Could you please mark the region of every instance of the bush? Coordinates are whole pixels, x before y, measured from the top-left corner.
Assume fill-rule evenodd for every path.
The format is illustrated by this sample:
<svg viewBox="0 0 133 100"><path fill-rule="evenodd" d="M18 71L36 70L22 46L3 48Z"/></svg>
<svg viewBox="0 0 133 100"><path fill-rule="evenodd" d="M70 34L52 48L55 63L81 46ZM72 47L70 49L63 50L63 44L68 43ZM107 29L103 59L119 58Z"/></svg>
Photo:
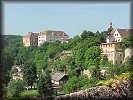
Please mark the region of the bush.
<svg viewBox="0 0 133 100"><path fill-rule="evenodd" d="M113 84L114 80L115 79L110 79L108 80L102 80L100 81L95 85L100 86L111 86Z"/></svg>
<svg viewBox="0 0 133 100"><path fill-rule="evenodd" d="M122 73L119 77L118 75L117 79L124 80L128 79L133 80L133 75L132 77L133 73L129 72L126 73Z"/></svg>
<svg viewBox="0 0 133 100"><path fill-rule="evenodd" d="M23 81L19 79L15 80L11 80L8 84L7 89L8 96L11 96L16 97L20 96L21 92L24 90L23 85L24 87Z"/></svg>

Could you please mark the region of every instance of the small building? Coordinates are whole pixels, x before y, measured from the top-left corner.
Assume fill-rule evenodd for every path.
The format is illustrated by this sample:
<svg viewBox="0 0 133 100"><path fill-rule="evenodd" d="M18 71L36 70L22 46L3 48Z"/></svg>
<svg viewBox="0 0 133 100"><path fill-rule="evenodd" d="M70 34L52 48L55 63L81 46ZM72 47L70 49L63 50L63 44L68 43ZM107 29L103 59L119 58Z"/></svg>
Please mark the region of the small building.
<svg viewBox="0 0 133 100"><path fill-rule="evenodd" d="M56 85L61 85L66 83L69 77L68 75L60 72L55 72L57 73L52 73L51 75L52 83Z"/></svg>
<svg viewBox="0 0 133 100"><path fill-rule="evenodd" d="M39 46L45 42L54 42L58 40L59 41L63 42L67 42L69 38L69 37L66 33L62 31L58 31L46 30L47 31L40 32L38 38L38 46Z"/></svg>
<svg viewBox="0 0 133 100"><path fill-rule="evenodd" d="M25 47L26 45L26 47L34 45L34 46L38 46L38 37L39 33L37 33L29 32L27 35L23 36L23 43Z"/></svg>
<svg viewBox="0 0 133 100"><path fill-rule="evenodd" d="M91 77L91 73L89 69L84 69L83 71L83 75L87 75L89 79Z"/></svg>

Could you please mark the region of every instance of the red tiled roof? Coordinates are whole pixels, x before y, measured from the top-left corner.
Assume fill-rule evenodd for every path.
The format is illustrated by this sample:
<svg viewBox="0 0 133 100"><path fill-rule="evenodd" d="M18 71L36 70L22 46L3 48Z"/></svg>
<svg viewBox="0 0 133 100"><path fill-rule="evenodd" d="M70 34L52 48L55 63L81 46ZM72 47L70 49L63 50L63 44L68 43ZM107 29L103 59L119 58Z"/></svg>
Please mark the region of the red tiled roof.
<svg viewBox="0 0 133 100"><path fill-rule="evenodd" d="M113 35L115 32L117 30L121 36L122 37L127 36L133 34L133 29L113 29L110 34Z"/></svg>
<svg viewBox="0 0 133 100"><path fill-rule="evenodd" d="M121 37L129 35L129 31L126 29L117 29L117 30L121 36Z"/></svg>

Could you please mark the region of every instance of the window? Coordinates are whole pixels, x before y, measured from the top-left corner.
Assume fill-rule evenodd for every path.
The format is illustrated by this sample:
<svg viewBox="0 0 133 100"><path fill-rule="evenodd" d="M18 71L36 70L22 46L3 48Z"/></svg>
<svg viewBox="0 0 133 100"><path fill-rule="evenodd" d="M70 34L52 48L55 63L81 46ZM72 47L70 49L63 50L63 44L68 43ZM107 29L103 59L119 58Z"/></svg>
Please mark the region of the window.
<svg viewBox="0 0 133 100"><path fill-rule="evenodd" d="M118 37L118 34L117 35Z"/></svg>
<svg viewBox="0 0 133 100"><path fill-rule="evenodd" d="M120 57L122 57L122 54L120 54Z"/></svg>

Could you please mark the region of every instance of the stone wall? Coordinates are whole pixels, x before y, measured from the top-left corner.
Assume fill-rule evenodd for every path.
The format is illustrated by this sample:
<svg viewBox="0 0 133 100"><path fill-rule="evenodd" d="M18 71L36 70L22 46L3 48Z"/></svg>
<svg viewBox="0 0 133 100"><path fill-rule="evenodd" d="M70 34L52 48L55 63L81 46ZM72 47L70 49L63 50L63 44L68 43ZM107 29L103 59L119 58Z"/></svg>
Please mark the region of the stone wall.
<svg viewBox="0 0 133 100"><path fill-rule="evenodd" d="M129 57L130 58L133 54L133 48L126 48L125 51L125 59Z"/></svg>

